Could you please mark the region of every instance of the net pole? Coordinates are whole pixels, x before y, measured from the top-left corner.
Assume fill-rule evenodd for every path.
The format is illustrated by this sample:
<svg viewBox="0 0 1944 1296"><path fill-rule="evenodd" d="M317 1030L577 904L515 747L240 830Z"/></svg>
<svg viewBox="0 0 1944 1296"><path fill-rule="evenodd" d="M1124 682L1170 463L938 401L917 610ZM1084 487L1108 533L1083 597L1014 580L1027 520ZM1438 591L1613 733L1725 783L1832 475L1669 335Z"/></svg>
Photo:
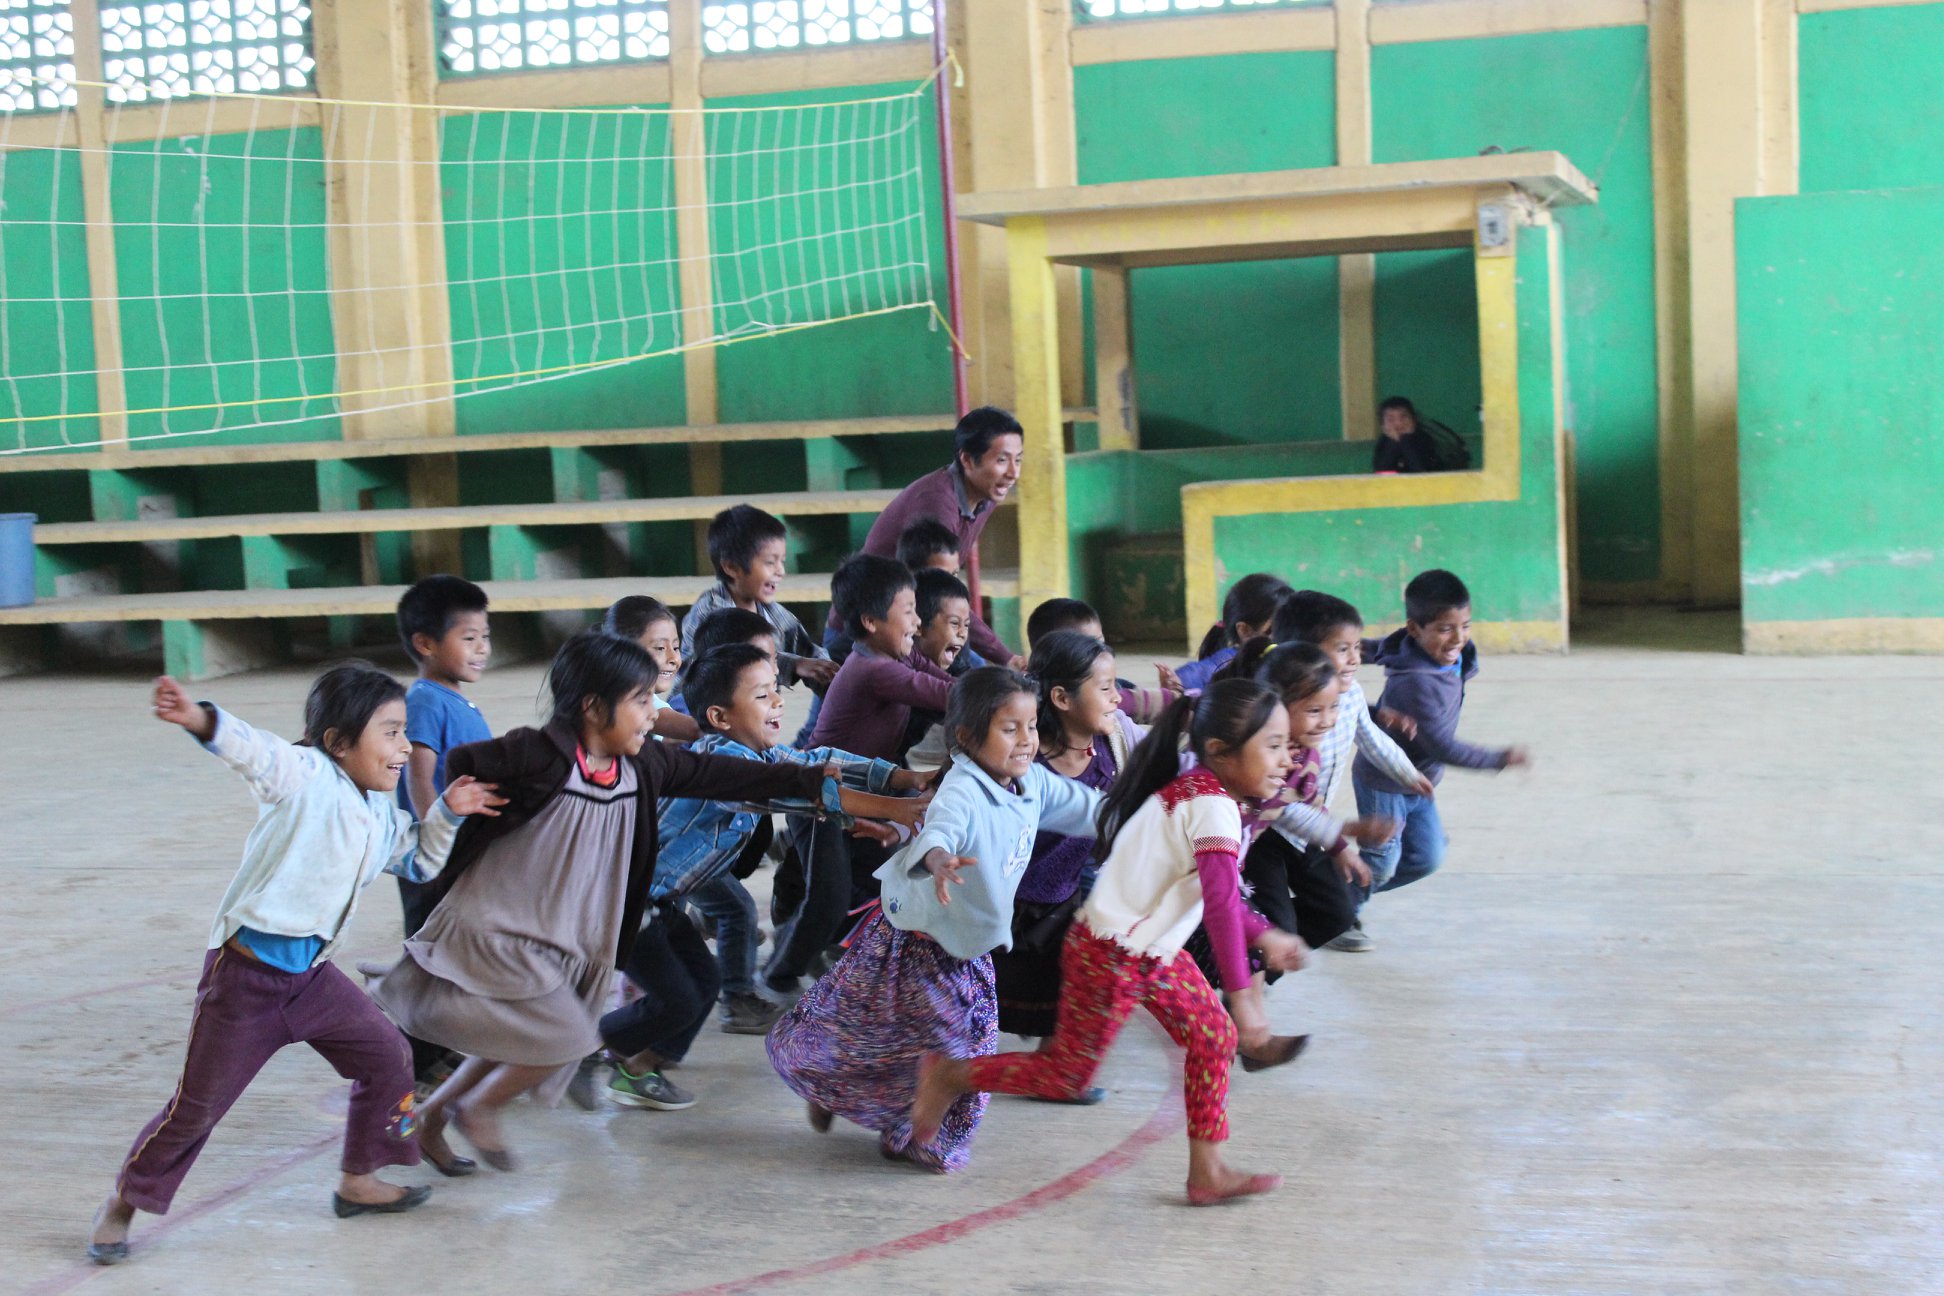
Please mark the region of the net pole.
<svg viewBox="0 0 1944 1296"><path fill-rule="evenodd" d="M940 69L934 80L941 184L949 319L950 323L955 405L957 415L963 417L969 411L968 382L968 359L957 340L964 337L961 276L951 102L951 77L946 67L949 57L947 30L947 0L932 0L934 66Z"/></svg>

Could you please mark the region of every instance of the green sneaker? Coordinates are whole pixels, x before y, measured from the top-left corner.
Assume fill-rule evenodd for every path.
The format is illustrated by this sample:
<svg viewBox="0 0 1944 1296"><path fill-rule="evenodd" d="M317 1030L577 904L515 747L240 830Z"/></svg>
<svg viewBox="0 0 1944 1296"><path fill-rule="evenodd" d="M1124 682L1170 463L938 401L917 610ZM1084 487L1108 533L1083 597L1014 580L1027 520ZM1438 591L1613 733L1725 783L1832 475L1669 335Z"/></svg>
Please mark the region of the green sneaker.
<svg viewBox="0 0 1944 1296"><path fill-rule="evenodd" d="M617 1063L614 1075L608 1086L612 1100L624 1105L668 1111L684 1110L695 1105L695 1097L664 1076L658 1069L638 1076L629 1072L625 1066Z"/></svg>

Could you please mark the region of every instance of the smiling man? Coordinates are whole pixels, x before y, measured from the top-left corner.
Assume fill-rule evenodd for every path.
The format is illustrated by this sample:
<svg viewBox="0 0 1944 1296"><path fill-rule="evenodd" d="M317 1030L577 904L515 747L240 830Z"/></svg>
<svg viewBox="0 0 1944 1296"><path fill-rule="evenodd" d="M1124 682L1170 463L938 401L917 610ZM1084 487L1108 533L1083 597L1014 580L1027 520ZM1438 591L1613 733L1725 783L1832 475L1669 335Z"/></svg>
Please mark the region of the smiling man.
<svg viewBox="0 0 1944 1296"><path fill-rule="evenodd" d="M1009 494L1019 479L1023 442L1022 425L1007 411L988 406L971 410L960 419L954 431L954 461L918 479L900 493L873 524L860 553L895 559L900 536L911 523L930 518L946 526L958 537L963 562L962 577L971 595L970 647L989 662L1023 664L983 619L977 541L997 505ZM834 608L824 636L827 646L842 633Z"/></svg>

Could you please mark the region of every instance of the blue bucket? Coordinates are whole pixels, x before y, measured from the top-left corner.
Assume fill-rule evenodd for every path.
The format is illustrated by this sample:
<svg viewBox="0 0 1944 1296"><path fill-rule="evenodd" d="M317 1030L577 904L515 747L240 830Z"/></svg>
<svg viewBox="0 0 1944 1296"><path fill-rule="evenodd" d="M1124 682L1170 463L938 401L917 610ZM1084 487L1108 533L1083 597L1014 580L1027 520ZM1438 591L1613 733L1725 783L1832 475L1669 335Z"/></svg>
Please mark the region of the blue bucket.
<svg viewBox="0 0 1944 1296"><path fill-rule="evenodd" d="M35 557L33 529L38 517L31 513L0 513L0 607L15 607L32 605L36 600Z"/></svg>

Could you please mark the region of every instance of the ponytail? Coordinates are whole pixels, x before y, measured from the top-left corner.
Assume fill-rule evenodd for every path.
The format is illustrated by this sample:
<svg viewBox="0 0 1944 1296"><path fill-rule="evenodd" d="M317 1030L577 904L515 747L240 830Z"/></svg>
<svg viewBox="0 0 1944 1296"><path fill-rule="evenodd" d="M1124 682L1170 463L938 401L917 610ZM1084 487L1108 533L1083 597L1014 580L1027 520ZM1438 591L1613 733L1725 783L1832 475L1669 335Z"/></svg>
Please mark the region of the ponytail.
<svg viewBox="0 0 1944 1296"><path fill-rule="evenodd" d="M1273 621L1282 602L1292 591L1287 582L1271 573L1258 572L1242 576L1227 592L1222 605L1222 621L1209 630L1198 650L1198 659L1205 659L1224 648L1238 645L1240 641L1236 627L1244 623L1267 628Z"/></svg>
<svg viewBox="0 0 1944 1296"><path fill-rule="evenodd" d="M1201 660L1212 656L1231 642L1231 634L1227 623L1217 623L1210 628L1201 641L1196 653L1196 659Z"/></svg>
<svg viewBox="0 0 1944 1296"><path fill-rule="evenodd" d="M1241 646L1235 657L1211 676L1209 680L1210 684L1229 679L1256 679L1261 661L1278 646L1269 635L1262 635Z"/></svg>

